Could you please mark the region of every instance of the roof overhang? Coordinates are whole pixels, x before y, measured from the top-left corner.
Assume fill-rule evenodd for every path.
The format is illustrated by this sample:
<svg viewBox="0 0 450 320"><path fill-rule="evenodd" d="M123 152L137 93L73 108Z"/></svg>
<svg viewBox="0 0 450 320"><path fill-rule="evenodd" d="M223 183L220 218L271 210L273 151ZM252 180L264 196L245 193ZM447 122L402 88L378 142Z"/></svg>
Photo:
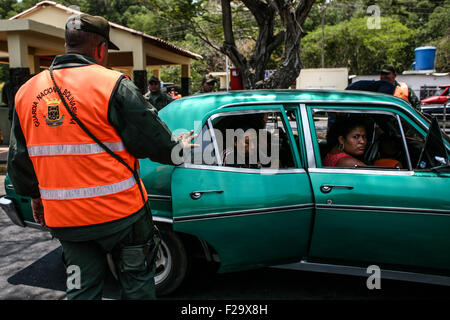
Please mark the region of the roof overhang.
<svg viewBox="0 0 450 320"><path fill-rule="evenodd" d="M166 41L156 37L146 34L143 32L130 28L111 22L109 22L112 29L117 29L125 31L134 35L142 37L144 40L146 42L167 50L186 57L193 59L202 59L202 56L189 51L185 49L180 48ZM83 13L75 9L64 6L53 1L43 1L38 3L34 6L10 18L9 20L20 20L26 17L41 8L47 7L51 6L59 9L63 11L67 14L78 14Z"/></svg>

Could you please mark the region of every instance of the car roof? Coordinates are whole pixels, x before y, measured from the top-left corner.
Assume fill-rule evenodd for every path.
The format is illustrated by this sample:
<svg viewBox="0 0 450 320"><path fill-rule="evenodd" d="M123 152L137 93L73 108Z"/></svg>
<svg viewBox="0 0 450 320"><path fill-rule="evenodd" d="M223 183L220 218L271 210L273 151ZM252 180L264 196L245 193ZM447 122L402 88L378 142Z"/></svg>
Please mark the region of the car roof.
<svg viewBox="0 0 450 320"><path fill-rule="evenodd" d="M220 92L194 95L176 100L169 104L159 112L160 118L168 125L169 129L173 131L179 129L189 130L193 129L197 132L201 124L197 123L203 120L207 114L226 106L232 106L241 104L270 103L295 103L328 102L332 103L341 102L358 102L387 103L399 105L413 112L413 108L405 101L390 95L365 91L337 90L287 90L256 90L236 91ZM180 132L174 132L175 135Z"/></svg>

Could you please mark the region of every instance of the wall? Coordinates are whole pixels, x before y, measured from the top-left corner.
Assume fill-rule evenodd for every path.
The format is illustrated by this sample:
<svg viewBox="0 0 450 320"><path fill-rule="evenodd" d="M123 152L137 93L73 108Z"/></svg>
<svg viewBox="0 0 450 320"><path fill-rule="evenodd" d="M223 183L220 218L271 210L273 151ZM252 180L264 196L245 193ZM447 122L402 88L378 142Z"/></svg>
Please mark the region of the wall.
<svg viewBox="0 0 450 320"><path fill-rule="evenodd" d="M435 75L431 74L432 75L420 74L402 74L397 76L396 80L400 82L406 82L416 94L420 99L420 88L423 86L433 86L446 85L450 84L450 74L439 75ZM379 80L379 75L363 75L354 77L351 82L355 82L361 80Z"/></svg>
<svg viewBox="0 0 450 320"><path fill-rule="evenodd" d="M343 90L347 87L348 83L348 72L347 68L319 68L315 69L302 69L298 78L296 82L296 89L324 89L339 90Z"/></svg>

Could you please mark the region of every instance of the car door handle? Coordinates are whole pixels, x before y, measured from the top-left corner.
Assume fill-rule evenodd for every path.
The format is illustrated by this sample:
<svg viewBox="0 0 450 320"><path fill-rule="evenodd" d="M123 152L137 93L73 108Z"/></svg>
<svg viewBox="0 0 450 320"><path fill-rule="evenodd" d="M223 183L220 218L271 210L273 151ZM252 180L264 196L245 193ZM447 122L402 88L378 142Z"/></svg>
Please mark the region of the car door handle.
<svg viewBox="0 0 450 320"><path fill-rule="evenodd" d="M197 200L205 193L220 193L218 194L225 192L222 190L207 190L205 191L194 191L190 193L190 195L193 200Z"/></svg>
<svg viewBox="0 0 450 320"><path fill-rule="evenodd" d="M331 192L333 188L343 188L351 190L355 188L353 186L339 185L331 185L325 184L320 187L321 192L323 193L327 193Z"/></svg>

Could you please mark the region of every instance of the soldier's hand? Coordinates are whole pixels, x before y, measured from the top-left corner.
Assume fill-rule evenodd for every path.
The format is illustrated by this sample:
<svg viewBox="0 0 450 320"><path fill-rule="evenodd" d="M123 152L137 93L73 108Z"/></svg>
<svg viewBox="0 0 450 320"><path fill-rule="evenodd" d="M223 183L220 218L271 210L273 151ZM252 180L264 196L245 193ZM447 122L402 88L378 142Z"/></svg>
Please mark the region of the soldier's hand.
<svg viewBox="0 0 450 320"><path fill-rule="evenodd" d="M43 228L45 225L44 214L44 210L41 198L31 199L31 204L33 215L33 217L36 223L39 223Z"/></svg>
<svg viewBox="0 0 450 320"><path fill-rule="evenodd" d="M192 141L199 135L192 135L194 131L195 130L191 130L187 132L179 135L178 138L179 141L183 144L183 148L185 151L190 149L193 148L200 147L200 145L198 144L192 144Z"/></svg>

